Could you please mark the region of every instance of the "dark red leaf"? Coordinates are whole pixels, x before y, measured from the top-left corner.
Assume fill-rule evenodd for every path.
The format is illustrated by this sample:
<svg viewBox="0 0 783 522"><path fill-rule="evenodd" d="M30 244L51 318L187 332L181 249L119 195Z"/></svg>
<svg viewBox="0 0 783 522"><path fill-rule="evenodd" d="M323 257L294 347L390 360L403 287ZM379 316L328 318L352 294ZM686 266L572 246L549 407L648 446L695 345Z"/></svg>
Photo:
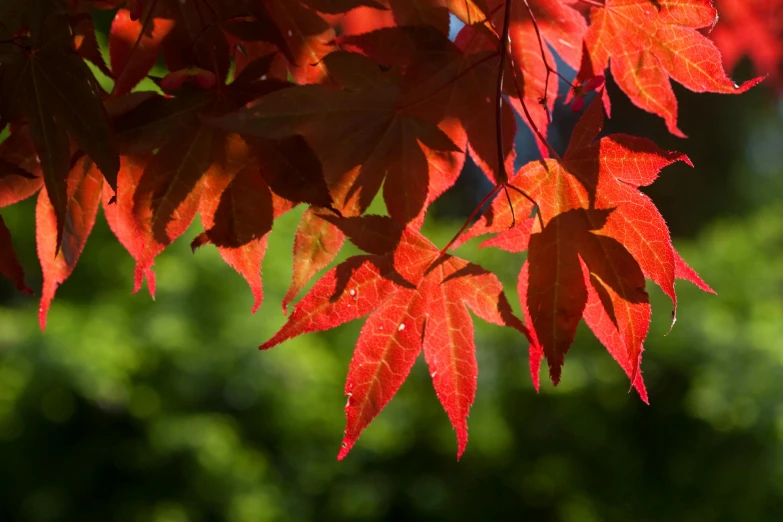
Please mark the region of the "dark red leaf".
<svg viewBox="0 0 783 522"><path fill-rule="evenodd" d="M87 158L81 158L70 171L68 177L66 226L63 233L62 242L58 245L58 232L56 216L45 187L40 193L36 210L36 235L38 254L43 274L43 286L39 311L39 319L41 330L45 329L48 311L58 286L70 276L77 263L89 235L92 230L100 203L103 184L103 179L94 164Z"/></svg>
<svg viewBox="0 0 783 522"><path fill-rule="evenodd" d="M154 263L154 258L189 227L198 208L201 190L201 180L211 165L213 150L213 130L198 125L181 136L166 143L146 166L133 196L133 212L143 247L137 258L136 275L137 287L143 274L147 273Z"/></svg>
<svg viewBox="0 0 783 522"><path fill-rule="evenodd" d="M112 93L116 97L128 93L134 87L147 75L158 59L161 44L174 26L174 21L160 17L155 17L153 10L148 10L143 19L132 19L129 9L119 9L116 14L109 33L109 47L111 66L115 83Z"/></svg>
<svg viewBox="0 0 783 522"><path fill-rule="evenodd" d="M221 183L221 178L214 176L205 184L199 209L205 232L199 235L191 245L194 250L205 243L211 243L217 246L220 253L224 260L246 279L254 296L253 313L260 307L263 299L263 289L261 277L261 263L267 247L267 233L271 230L274 217L272 195L261 174L246 167L238 171L227 187Z"/></svg>

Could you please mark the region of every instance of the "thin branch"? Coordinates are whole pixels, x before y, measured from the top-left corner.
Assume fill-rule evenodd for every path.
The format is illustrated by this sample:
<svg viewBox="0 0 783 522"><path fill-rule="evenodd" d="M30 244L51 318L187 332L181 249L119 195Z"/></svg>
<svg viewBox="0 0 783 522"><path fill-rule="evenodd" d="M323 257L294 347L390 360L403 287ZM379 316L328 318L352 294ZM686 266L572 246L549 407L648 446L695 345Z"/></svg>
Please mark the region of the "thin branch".
<svg viewBox="0 0 783 522"><path fill-rule="evenodd" d="M550 154L559 161L562 159L543 135L533 120L525 101L521 88L515 75L513 75L514 84L524 113L531 127L538 138L546 147Z"/></svg>
<svg viewBox="0 0 783 522"><path fill-rule="evenodd" d="M509 184L507 187L519 193L525 198L532 203L537 211L536 213L538 217L542 230L543 230L544 226L542 215L540 210L540 206L526 193L517 187Z"/></svg>
<svg viewBox="0 0 783 522"><path fill-rule="evenodd" d="M546 55L543 39L536 17L530 5L528 0L523 0L527 9L530 18L536 35L542 60L545 66L546 72L544 91L540 102L546 111L548 119L551 123L552 117L548 107L548 94L550 74L554 74L560 79L564 81L572 89L577 88L570 80L558 72L556 68L550 65ZM513 55L511 58L513 65Z"/></svg>
<svg viewBox="0 0 783 522"><path fill-rule="evenodd" d="M503 186L509 208L511 212L512 218L512 222L509 229L513 229L515 227L516 223L515 213L513 205L510 196L508 188L508 184L504 184Z"/></svg>
<svg viewBox="0 0 783 522"><path fill-rule="evenodd" d="M506 170L503 137L503 84L505 69L505 64L508 57L508 46L511 16L511 0L506 0L504 11L505 15L502 32L499 41L499 60L496 89L496 138L498 162L498 183L488 195L477 206L456 234L440 252L441 257L447 251L481 212L487 203L503 188L512 214L512 223L510 228L514 227L516 223L515 213L508 189L510 188L519 193L528 200L538 209L538 204L527 194L522 190L508 183L508 174ZM512 74L516 88L520 95L520 100L527 118L540 140L547 146L554 157L559 157L543 136L536 126L531 117L520 91L515 74ZM540 212L537 213L543 230L543 223Z"/></svg>
<svg viewBox="0 0 783 522"><path fill-rule="evenodd" d="M527 0L523 0L526 7L536 35L542 59L546 69L545 84L543 93L542 104L546 110L549 121L551 122L551 115L549 112L547 105L547 100L550 76L551 72L555 71L549 64L546 55L543 41L535 15Z"/></svg>
<svg viewBox="0 0 783 522"><path fill-rule="evenodd" d="M488 23L489 21L489 25L492 26L491 18L501 9L501 6L499 5L487 13L486 14L486 18L480 21L475 22L472 24L468 24L471 25L483 25Z"/></svg>
<svg viewBox="0 0 783 522"><path fill-rule="evenodd" d="M504 186L499 184L495 186L492 190L475 208L459 230L455 235L440 252L440 256L446 253L453 244L473 222L473 220L480 216L484 207Z"/></svg>
<svg viewBox="0 0 783 522"><path fill-rule="evenodd" d="M496 133L498 160L498 181L501 183L506 183L508 179L508 174L505 167L505 157L503 139L503 123L502 119L503 99L502 91L505 69L505 64L508 53L508 45L511 16L511 4L512 0L506 0L503 27L500 39L500 61L498 69L496 92Z"/></svg>

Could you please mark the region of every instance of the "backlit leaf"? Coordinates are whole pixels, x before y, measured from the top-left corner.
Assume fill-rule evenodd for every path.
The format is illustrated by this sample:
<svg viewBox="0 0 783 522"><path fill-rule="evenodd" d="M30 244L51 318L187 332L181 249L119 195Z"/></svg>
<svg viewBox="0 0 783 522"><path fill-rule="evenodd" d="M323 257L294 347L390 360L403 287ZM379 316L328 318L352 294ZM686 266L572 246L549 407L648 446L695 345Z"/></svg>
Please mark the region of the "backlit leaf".
<svg viewBox="0 0 783 522"><path fill-rule="evenodd" d="M338 459L345 457L364 429L392 398L405 380L419 353L424 352L437 394L456 431L458 443L458 458L463 453L467 440L467 415L472 404L476 385L476 367L472 325L467 310L471 310L486 321L525 330L519 320L514 316L496 277L478 266L448 255L441 256L432 244L410 227L404 228L387 218L369 216L361 218L329 219L341 227L355 243L374 254L350 258L323 276L295 308L286 325L261 348L267 349L300 334L324 330L370 314L361 332L349 370L345 391L348 396L346 432Z"/></svg>
<svg viewBox="0 0 783 522"><path fill-rule="evenodd" d="M81 158L70 171L67 180L67 209L62 241L58 246L58 233L56 216L45 187L39 194L36 211L36 235L38 255L43 275L43 286L39 311L39 321L41 329L45 329L48 312L58 286L64 282L74 270L94 224L101 198L103 180L96 166L87 158Z"/></svg>

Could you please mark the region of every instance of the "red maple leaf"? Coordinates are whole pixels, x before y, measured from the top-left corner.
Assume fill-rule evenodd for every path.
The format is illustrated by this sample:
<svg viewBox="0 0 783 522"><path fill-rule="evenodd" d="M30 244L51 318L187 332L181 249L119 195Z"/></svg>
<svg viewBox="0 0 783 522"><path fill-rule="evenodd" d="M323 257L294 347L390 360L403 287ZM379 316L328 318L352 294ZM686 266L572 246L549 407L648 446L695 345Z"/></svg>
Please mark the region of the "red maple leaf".
<svg viewBox="0 0 783 522"><path fill-rule="evenodd" d="M584 40L590 60L584 60L578 78L582 80L601 75L610 66L614 79L635 105L663 118L670 132L681 137L685 136L677 126L677 102L669 80L673 79L694 92L710 92L736 94L745 92L763 78L756 78L738 86L727 77L722 65L720 53L713 43L698 31L702 28L711 27L718 18L710 0L606 0L604 7L595 7L590 10L591 23Z"/></svg>
<svg viewBox="0 0 783 522"><path fill-rule="evenodd" d="M43 275L43 287L39 310L39 321L41 329L45 329L48 311L58 286L70 276L77 263L95 222L101 199L101 195L104 183L99 171L92 161L83 156L70 171L67 178L67 202L66 219L67 225L64 229L61 242L58 249L58 232L56 214L44 187L39 194L36 210L36 236L38 255Z"/></svg>
<svg viewBox="0 0 783 522"><path fill-rule="evenodd" d="M500 62L497 38L487 27L479 25L463 27L453 43L444 35L428 26L393 27L344 38L340 41L345 47L362 53L386 67L396 67L403 71L407 86L399 103L408 113L440 127L459 148L466 151L492 181L503 181L498 164L497 140L493 133L486 130L495 128L497 95L495 79ZM503 128L503 153L506 173L513 169L516 124L511 106L505 103L502 110Z"/></svg>
<svg viewBox="0 0 783 522"><path fill-rule="evenodd" d="M647 401L640 365L652 312L646 287L649 278L669 296L676 319L675 279L685 279L712 291L674 250L665 221L641 188L654 182L662 168L688 157L661 149L647 140L619 133L599 138L610 99L603 89L607 67L635 104L664 118L670 132L681 136L671 78L694 91L741 93L759 80L735 86L724 72L718 52L706 34L717 18L711 0L148 0L0 1L0 128L11 132L0 146L0 208L38 193L36 240L44 278L39 314L42 329L56 289L73 273L102 203L110 228L136 261L135 292L145 278L154 297L156 256L189 228L198 211L204 230L191 244L193 249L209 243L249 283L255 312L263 298L261 263L275 218L300 203L308 204L294 238L294 275L283 301L284 311L314 275L332 263L347 237L369 254L352 257L326 273L296 306L286 324L263 348L367 315L348 373L344 458L368 424L394 396L422 351L438 396L456 432L459 458L467 442L467 417L475 395L477 368L470 311L490 322L518 329L528 337L531 374L538 389L540 364L545 357L556 385L579 323L584 320ZM497 233L482 245L528 254L516 283L526 327L513 315L497 277L480 267L440 251L418 232L431 204L454 184L469 155L495 185L491 196L505 191L482 220L453 244L490 232ZM780 74L780 10L762 11L759 1L722 0L726 22L713 34L731 65L745 52L773 75ZM602 91L577 124L563 158L545 139L561 75L560 63L580 69L569 96L580 111L588 91ZM512 178L518 115L532 129L544 159L526 165ZM0 217L0 274L27 291L7 227ZM110 68L105 65L91 16L94 9L116 10L109 34ZM166 69L153 92L133 92L161 58ZM112 94L103 91L85 60L115 79ZM390 216L362 216L380 193Z"/></svg>
<svg viewBox="0 0 783 522"><path fill-rule="evenodd" d="M346 433L337 459L345 458L363 430L392 398L405 380L416 359L423 350L436 393L457 432L458 458L463 452L467 442L467 416L475 395L477 369L472 324L468 309L488 322L526 330L512 313L500 283L494 275L475 264L444 254L418 232L384 217L366 216L359 218L331 219L361 248L371 254L351 257L324 275L295 308L286 325L260 348L267 349L298 335L329 329L370 314L361 332L349 370L345 391L348 396Z"/></svg>
<svg viewBox="0 0 783 522"><path fill-rule="evenodd" d="M202 120L219 116L258 96L285 86L282 82L264 77L272 60L271 55L251 64L228 86L219 85L206 92L185 85L169 98L152 96L118 116L115 122L122 145L126 170L123 174L126 186L117 196L117 209L111 210L106 198L107 216L114 232L137 261L134 290L138 290L144 277L154 294L154 275L151 270L155 257L187 230L199 208L207 231L193 242L195 248L207 242L217 245L223 257L248 281L255 297L254 310L260 305L262 292L259 273L266 235L273 223L268 212L275 206L281 212L300 202L331 208L331 200L318 160L303 139L297 136L279 140L242 138L205 124ZM291 203L274 202L272 193Z"/></svg>
<svg viewBox="0 0 783 522"><path fill-rule="evenodd" d="M685 263L674 249L665 222L650 200L637 188L653 182L662 168L676 161L690 162L685 155L661 150L650 141L621 134L610 135L595 141L603 125L603 113L600 101L591 104L575 128L564 158L530 163L521 168L510 184L512 188L525 193L538 203L538 220L528 219L509 231L513 212L503 197L496 200L489 215L466 233L455 245L487 232L501 232L485 246L497 246L512 251L529 250L527 264L520 275L520 297L532 334L541 345L530 350L542 350L548 361L553 382L558 383L563 359L573 341L577 325L582 317L625 370L644 397L641 379L637 383L639 359L649 323L650 311L644 281L645 276L657 283L672 300L676 311L675 278L687 279L706 291L712 291ZM512 190L510 196L516 216L528 216L534 210L531 201ZM533 365L533 379L537 382L537 365Z"/></svg>
<svg viewBox="0 0 783 522"><path fill-rule="evenodd" d="M297 135L303 136L319 158L336 209L345 216L358 215L366 210L382 186L384 199L389 212L395 219L419 226L430 203L455 182L464 162L464 156L445 133L432 123L417 117L402 102L406 85L395 69L385 73L375 63L356 53L334 52L323 59L331 85L306 85L281 90L262 97L244 109L214 121L222 127L247 135L276 139ZM320 218L306 214L296 236L294 258L295 276L283 307L289 302L315 273L326 266L338 252L343 240L342 233L329 223L323 223Z"/></svg>
<svg viewBox="0 0 783 522"><path fill-rule="evenodd" d="M295 201L309 200L306 195L294 195L288 200L271 192L276 186L283 185L276 180L268 180L273 172L280 176L295 176L299 173L308 171L319 173L320 167L315 156L294 137L286 143L278 144L274 147L263 147L268 154L262 154L263 161L261 170L250 167L242 154L238 155L243 159L238 166L230 167L223 176L212 174L205 182L200 204L200 213L205 232L196 237L191 245L194 250L205 243L212 243L217 247L224 260L246 279L254 296L253 314L261 306L263 297L263 291L260 268L267 245L267 235L272 229L273 220L292 208ZM325 185L319 187L307 179L301 179L299 183L292 183L296 190L316 192L315 198L328 196ZM235 135L228 138L228 146L235 148L248 147L242 139ZM324 207L329 207L332 202L328 198L320 204Z"/></svg>
<svg viewBox="0 0 783 522"><path fill-rule="evenodd" d="M372 32L344 37L340 41L348 48L357 50L387 66L394 65L405 69L407 76L421 83L405 97L411 109L427 120L438 123L457 145L469 151L473 159L492 180L505 182L498 168L497 137L487 130L496 126L497 81L500 64L499 37L504 21L503 3L494 0L480 8L474 4L459 11L467 18L479 16L459 31L453 44L443 35L429 27L383 26ZM583 16L569 6L545 0L530 0L530 11L518 3L512 4L510 27L510 59L504 67L508 69L502 91L526 122L545 136L557 93L558 82L554 57L549 49L551 44L566 63L574 67L578 66L582 39L586 26ZM513 110L507 102L503 104L503 155L508 173L513 170L516 124ZM533 122L528 120L520 100L520 95ZM540 142L540 150L546 154L546 147Z"/></svg>
<svg viewBox="0 0 783 522"><path fill-rule="evenodd" d="M91 157L111 186L115 189L119 162L118 154L106 113L101 103L101 92L91 71L74 49L74 38L67 17L49 16L36 25L33 32L26 35L22 41L10 46L10 50L3 60L3 67L0 71L0 97L3 108L11 100L18 104L9 110L13 116L24 115L27 119L28 134L39 157L43 181L55 212L58 246L64 226L67 200L66 181L72 162L72 139L84 153Z"/></svg>
<svg viewBox="0 0 783 522"><path fill-rule="evenodd" d="M338 85L314 85L298 86L273 92L253 102L249 107L214 120L216 124L231 131L258 137L277 139L299 134L304 137L319 157L337 209L349 215L366 210L383 184L384 201L391 215L402 222L421 220L431 191L430 170L424 148L447 152L460 152L451 140L433 124L416 117L399 104L405 86L393 70L384 74L376 64L357 54L336 51L323 60L332 83ZM453 161L452 184L458 174L461 163ZM340 147L344 143L352 143L352 147Z"/></svg>

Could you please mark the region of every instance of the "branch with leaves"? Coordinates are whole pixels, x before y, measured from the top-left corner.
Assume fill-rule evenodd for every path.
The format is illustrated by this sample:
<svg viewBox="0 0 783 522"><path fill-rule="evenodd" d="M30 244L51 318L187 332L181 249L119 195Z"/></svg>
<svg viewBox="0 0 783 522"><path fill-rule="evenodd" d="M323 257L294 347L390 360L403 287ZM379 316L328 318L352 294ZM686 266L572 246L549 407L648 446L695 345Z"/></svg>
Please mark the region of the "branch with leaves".
<svg viewBox="0 0 783 522"><path fill-rule="evenodd" d="M467 447L467 419L476 391L477 366L471 312L488 322L517 330L528 343L532 379L538 388L540 363L545 359L555 385L580 321L584 320L647 402L640 362L652 312L645 280L659 285L676 308L675 279L684 279L712 291L674 250L665 222L649 198L638 189L653 183L664 167L688 157L661 149L644 137L600 133L612 99L603 86L608 74L635 105L662 118L671 133L682 137L671 79L696 92L742 93L761 79L735 85L724 71L719 50L706 35L718 16L710 0L134 0L64 0L48 2L4 0L0 9L0 119L9 136L0 144L0 209L36 195L36 238L43 275L39 316L42 330L57 289L73 272L101 208L114 235L135 260L134 293L146 282L150 295L156 294L155 259L200 216L204 231L192 242L193 251L210 244L249 283L256 311L263 301L261 267L273 221L296 206L307 205L294 238L293 279L282 304L283 312L315 277L313 288L296 303L286 325L261 348L268 349L298 335L323 330L366 316L346 378L347 426L339 459L347 454L363 430L393 397L423 352L436 393L457 433L458 457ZM430 205L454 185L469 157L495 186L446 246L436 247L420 231ZM482 245L528 255L517 282L521 318L515 315L499 279L492 272L449 253L470 238L492 233ZM751 44L731 50L743 19L762 23L757 6L723 0L730 22L713 33L733 64L744 49L762 66L780 65L780 34L770 38L777 50L772 58ZM546 137L561 82L569 85L564 101L581 114L566 151L560 155ZM29 293L8 229L0 217L0 273ZM533 134L541 157L514 171L517 114ZM98 45L92 15L98 9L113 10L107 50ZM318 274L332 264L347 238L365 252ZM382 197L389 215L367 215L372 201ZM160 59L166 65L165 75L151 75Z"/></svg>

